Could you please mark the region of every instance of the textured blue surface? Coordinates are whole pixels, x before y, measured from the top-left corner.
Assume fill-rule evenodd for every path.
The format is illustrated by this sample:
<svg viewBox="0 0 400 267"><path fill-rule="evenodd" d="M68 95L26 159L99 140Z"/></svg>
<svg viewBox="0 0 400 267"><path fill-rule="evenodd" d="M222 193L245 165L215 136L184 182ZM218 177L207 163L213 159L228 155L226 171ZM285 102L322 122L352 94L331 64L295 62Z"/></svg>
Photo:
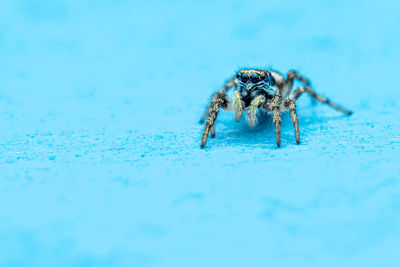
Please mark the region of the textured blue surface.
<svg viewBox="0 0 400 267"><path fill-rule="evenodd" d="M355 266L399 266L400 222L400 162L399 158L400 130L398 77L400 56L399 5L396 1L325 2L313 1L236 1L226 2L202 1L195 4L184 1L51 1L5 0L0 3L0 266ZM221 112L217 125L217 138L209 140L205 150L199 148L202 127L197 122L211 94L241 66L272 67L283 72L293 68L310 77L317 91L356 112L349 118L323 105L312 105L305 95L298 103L302 143L296 146L290 116L283 116L282 148L277 149L270 119L253 129L244 122L237 124L231 112Z"/></svg>

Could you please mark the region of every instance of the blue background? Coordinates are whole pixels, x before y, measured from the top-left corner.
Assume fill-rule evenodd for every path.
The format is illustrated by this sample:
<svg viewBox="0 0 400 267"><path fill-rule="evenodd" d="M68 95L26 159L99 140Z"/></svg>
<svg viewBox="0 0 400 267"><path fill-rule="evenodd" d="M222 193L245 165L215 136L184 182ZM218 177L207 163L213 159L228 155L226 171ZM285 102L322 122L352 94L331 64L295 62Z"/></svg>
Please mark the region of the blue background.
<svg viewBox="0 0 400 267"><path fill-rule="evenodd" d="M400 130L398 77L400 56L399 5L396 1L166 1L130 1L118 0L55 1L2 0L0 7L0 266L355 266L399 266L400 222L400 162L399 158ZM290 116L283 116L281 149L276 149L273 126L269 120L252 129L243 121L237 124L232 113L222 111L217 122L217 138L209 140L205 150L199 149L203 127L197 123L211 95L239 68L243 66L273 68L285 73L292 67L309 77L317 91L356 112L349 118L321 104L313 106L306 95L299 99L298 109L302 142L296 146Z"/></svg>

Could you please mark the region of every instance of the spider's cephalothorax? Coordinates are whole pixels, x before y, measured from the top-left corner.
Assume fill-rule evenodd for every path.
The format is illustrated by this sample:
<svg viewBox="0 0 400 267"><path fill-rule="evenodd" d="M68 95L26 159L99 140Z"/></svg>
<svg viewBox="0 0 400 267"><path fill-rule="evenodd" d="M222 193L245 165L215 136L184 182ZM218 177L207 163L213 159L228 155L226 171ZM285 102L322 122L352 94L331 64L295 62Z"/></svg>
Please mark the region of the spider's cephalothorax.
<svg viewBox="0 0 400 267"><path fill-rule="evenodd" d="M267 99L272 99L276 93L278 89L275 81L270 72L268 71L251 69L240 70L237 74L238 84L238 91L243 102L245 109L250 106L252 100L258 96L263 96Z"/></svg>
<svg viewBox="0 0 400 267"><path fill-rule="evenodd" d="M296 101L302 94L306 92L313 98L321 102L329 105L335 109L348 115L352 115L352 112L332 102L328 99L316 93L311 87L309 80L302 76L297 72L292 70L288 72L287 77L285 77L277 71L272 71L253 69L243 69L237 73L236 77L231 78L222 89L218 91L214 94L208 107L201 120L203 123L208 116L202 139L201 147L205 146L210 131L213 138L215 135L215 129L214 124L221 107L235 112L236 121L240 121L243 111L247 110L247 120L250 126L254 126L256 123L257 113L262 110L272 113L273 120L275 125L276 139L277 146L280 147L281 126L281 113L287 110L289 110L295 130L296 142L300 143L300 137L298 121L296 110ZM292 92L294 79L298 80L305 85ZM232 102L227 95L227 91L235 86L234 99Z"/></svg>

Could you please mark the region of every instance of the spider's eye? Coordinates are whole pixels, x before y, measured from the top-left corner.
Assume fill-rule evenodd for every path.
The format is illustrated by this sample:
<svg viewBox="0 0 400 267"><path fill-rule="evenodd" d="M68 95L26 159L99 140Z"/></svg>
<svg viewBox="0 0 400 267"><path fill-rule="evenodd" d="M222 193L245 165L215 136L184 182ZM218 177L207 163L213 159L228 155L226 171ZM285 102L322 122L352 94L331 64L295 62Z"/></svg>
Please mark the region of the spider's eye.
<svg viewBox="0 0 400 267"><path fill-rule="evenodd" d="M249 77L247 73L242 73L240 78L243 83L247 83L247 82L249 79Z"/></svg>
<svg viewBox="0 0 400 267"><path fill-rule="evenodd" d="M265 73L261 73L260 76L261 80L265 80L267 78L267 74Z"/></svg>
<svg viewBox="0 0 400 267"><path fill-rule="evenodd" d="M236 76L239 80L240 78L240 73L237 73Z"/></svg>
<svg viewBox="0 0 400 267"><path fill-rule="evenodd" d="M260 81L260 76L258 74L254 73L250 76L250 79L252 83L256 83Z"/></svg>

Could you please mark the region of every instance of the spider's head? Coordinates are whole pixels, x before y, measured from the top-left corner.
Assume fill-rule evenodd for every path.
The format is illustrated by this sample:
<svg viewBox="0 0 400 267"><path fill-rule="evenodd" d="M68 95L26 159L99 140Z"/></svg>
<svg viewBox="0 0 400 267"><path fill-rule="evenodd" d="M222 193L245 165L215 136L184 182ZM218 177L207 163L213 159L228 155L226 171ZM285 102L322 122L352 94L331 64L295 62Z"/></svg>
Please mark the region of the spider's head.
<svg viewBox="0 0 400 267"><path fill-rule="evenodd" d="M267 99L271 99L276 92L277 89L275 81L270 72L265 70L249 69L243 69L237 73L237 76L239 85L238 90L242 98L246 102L250 101L255 97L259 95L264 95Z"/></svg>

